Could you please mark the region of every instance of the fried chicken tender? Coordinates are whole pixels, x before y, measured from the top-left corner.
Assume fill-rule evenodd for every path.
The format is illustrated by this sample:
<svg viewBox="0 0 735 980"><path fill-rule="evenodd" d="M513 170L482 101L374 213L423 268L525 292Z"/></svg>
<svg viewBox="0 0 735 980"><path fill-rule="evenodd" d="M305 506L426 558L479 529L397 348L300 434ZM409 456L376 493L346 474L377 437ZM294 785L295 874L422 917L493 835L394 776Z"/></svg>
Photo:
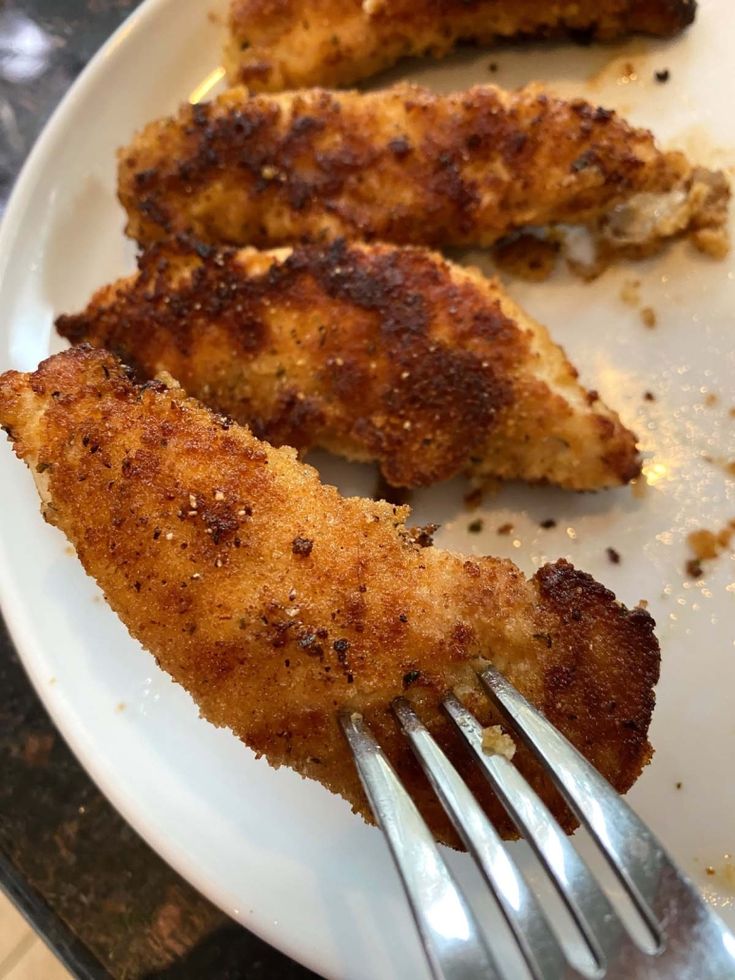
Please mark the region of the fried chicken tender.
<svg viewBox="0 0 735 980"><path fill-rule="evenodd" d="M406 56L427 55L438 58L447 55L459 41L487 45L502 39L570 36L578 40L609 40L633 32L667 36L681 31L693 21L696 9L695 0L583 0L575 3L544 0L346 0L231 0L225 62L231 82L247 84L253 91L273 91L317 85L332 86L348 85L389 67Z"/></svg>
<svg viewBox="0 0 735 980"><path fill-rule="evenodd" d="M363 711L440 840L457 841L394 722L389 704L404 693L468 778L487 811L506 835L512 831L483 778L478 775L438 705L442 694L455 688L485 725L498 723L479 690L473 666L490 659L569 737L621 792L630 787L651 755L647 737L660 657L650 616L642 609L626 610L604 587L563 561L543 567L529 582L510 561L463 557L431 547L422 548L405 525L409 509L363 499L342 497L288 448L276 449L159 381L139 388L109 353L79 347L47 359L34 374L7 373L0 378L0 421L38 482L45 518L64 532L130 632L192 696L209 722L227 727L274 766L287 765L342 795L366 817L368 808L336 718L340 710ZM568 828L571 824L546 778L519 747L517 761Z"/></svg>
<svg viewBox="0 0 735 980"><path fill-rule="evenodd" d="M317 445L357 460L377 460L387 482L397 486L420 487L466 471L478 484L490 477L545 481L578 490L592 490L627 482L641 472L635 437L599 399L579 384L575 370L544 329L516 307L497 283L420 249L338 242L329 247L309 246L270 252L196 249L173 245L155 247L141 257L139 274L100 290L82 314L58 318L57 328L64 337L114 351L149 379L164 371L174 376L190 394L252 428L257 437L303 451Z"/></svg>
<svg viewBox="0 0 735 980"><path fill-rule="evenodd" d="M632 128L613 113L580 100L564 101L535 84L512 94L489 85L442 97L415 86L403 84L375 93L309 91L251 96L242 88L229 91L210 103L184 106L175 117L150 123L119 156L119 197L128 213L128 233L144 244L181 232L211 243L267 247L341 237L423 245L489 245L520 228L564 223L591 227L611 247L620 239L626 249L655 247L660 239L691 232L723 235L729 190L724 176L693 168L682 153L659 151L650 132Z"/></svg>

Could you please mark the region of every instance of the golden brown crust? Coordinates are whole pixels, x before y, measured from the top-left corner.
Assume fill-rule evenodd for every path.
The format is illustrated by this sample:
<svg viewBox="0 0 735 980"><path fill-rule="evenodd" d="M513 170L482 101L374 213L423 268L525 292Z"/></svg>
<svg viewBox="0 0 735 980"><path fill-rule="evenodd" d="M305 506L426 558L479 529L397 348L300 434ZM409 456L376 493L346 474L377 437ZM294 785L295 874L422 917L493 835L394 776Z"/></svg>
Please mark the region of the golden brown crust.
<svg viewBox="0 0 735 980"><path fill-rule="evenodd" d="M626 611L607 590L563 561L544 568L529 582L510 562L487 558L469 560L415 543L403 525L408 513L381 502L342 498L288 449L275 449L158 382L138 389L108 353L76 348L47 360L31 375L10 372L0 378L0 421L40 483L47 519L67 533L88 573L98 580L114 610L167 671L192 694L207 719L230 729L274 765L286 764L346 797L364 815L367 807L335 717L340 708L364 711L440 839L455 841L387 707L396 695L405 693L470 780L473 789L505 834L511 830L490 790L470 765L437 704L442 693L456 687L486 725L495 720L479 693L471 664L488 657L579 746L621 792L630 786L651 754L647 735L660 657L650 616L642 610ZM548 784L519 750L519 763L568 827L571 823Z"/></svg>
<svg viewBox="0 0 735 980"><path fill-rule="evenodd" d="M635 198L674 195L679 209L690 193L694 173L683 154L659 152L649 132L631 127L613 113L580 100L564 101L534 85L510 94L492 86L478 86L463 93L440 97L414 86L400 85L376 93L309 91L249 97L245 89L234 89L208 104L183 107L176 117L149 124L120 155L119 195L129 215L128 233L145 243L183 232L212 243L267 246L338 238L430 245L487 245L518 228L565 223L600 227L622 204L634 208ZM687 232L678 225L660 233L656 222L647 222L647 239ZM694 228L707 202L698 200L687 221Z"/></svg>
<svg viewBox="0 0 735 980"><path fill-rule="evenodd" d="M543 0L346 0L231 0L225 62L231 82L246 84L254 91L273 91L317 85L332 86L348 85L393 65L403 57L421 55L446 56L459 41L487 45L502 39L568 36L581 41L608 41L633 31L666 36L680 32L695 19L695 0L582 0L574 3Z"/></svg>
<svg viewBox="0 0 735 980"><path fill-rule="evenodd" d="M139 275L99 291L83 314L60 317L56 324L63 337L112 350L149 379L166 370L194 397L250 426L258 438L303 450L319 445L353 458L378 461L386 480L394 485L421 486L467 472L476 477L542 480L578 490L593 490L630 481L641 472L634 436L597 397L580 386L575 371L544 330L514 305L498 284L423 250L337 242L328 247L308 246L278 252L226 251L168 243L141 256Z"/></svg>

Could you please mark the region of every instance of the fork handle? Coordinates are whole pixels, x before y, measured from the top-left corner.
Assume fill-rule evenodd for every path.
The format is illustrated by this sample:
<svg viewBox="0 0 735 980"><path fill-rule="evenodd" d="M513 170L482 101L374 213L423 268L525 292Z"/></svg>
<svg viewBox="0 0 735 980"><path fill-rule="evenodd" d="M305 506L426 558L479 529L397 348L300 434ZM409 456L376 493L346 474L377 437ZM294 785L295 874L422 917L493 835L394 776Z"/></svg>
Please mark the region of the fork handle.
<svg viewBox="0 0 735 980"><path fill-rule="evenodd" d="M360 777L374 815L385 836L405 890L435 980L500 980L500 974L484 939L482 931L417 808L404 789L388 760L358 713L344 713L340 718L340 724L352 750Z"/></svg>

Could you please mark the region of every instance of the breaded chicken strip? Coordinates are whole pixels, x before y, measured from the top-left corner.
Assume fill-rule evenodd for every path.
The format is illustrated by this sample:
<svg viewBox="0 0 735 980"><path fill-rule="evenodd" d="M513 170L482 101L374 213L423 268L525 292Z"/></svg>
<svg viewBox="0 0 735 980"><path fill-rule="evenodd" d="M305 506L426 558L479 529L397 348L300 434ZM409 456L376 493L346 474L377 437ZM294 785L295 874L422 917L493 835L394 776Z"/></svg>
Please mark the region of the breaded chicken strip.
<svg viewBox="0 0 735 980"><path fill-rule="evenodd" d="M231 0L225 62L231 82L247 84L253 91L273 91L317 85L334 86L350 84L389 67L405 56L428 55L443 58L459 41L487 45L499 40L520 37L544 38L568 35L579 40L610 40L633 31L667 36L681 31L695 19L696 0L582 0L576 3L547 0Z"/></svg>
<svg viewBox="0 0 735 980"><path fill-rule="evenodd" d="M576 372L543 328L522 312L495 282L423 250L382 245L348 245L340 240L330 247L308 246L274 252L195 250L182 245L155 247L141 257L139 274L100 290L82 314L58 318L57 330L74 343L85 342L114 351L149 379L166 370L192 395L250 427L258 437L302 450L318 445L353 459L378 461L385 479L393 485L415 487L442 480L464 471L479 482L491 477L543 480L581 491L626 483L641 471L634 436L602 402L578 383Z"/></svg>
<svg viewBox="0 0 735 980"><path fill-rule="evenodd" d="M209 104L185 105L176 116L149 124L119 156L119 196L129 215L128 233L144 243L185 232L212 243L269 246L342 237L428 245L488 245L519 228L565 223L590 226L612 245L651 249L660 239L687 232L723 235L729 191L723 175L693 169L683 154L659 151L650 132L632 128L613 113L580 100L562 101L535 85L511 94L492 86L479 86L459 94L439 96L406 84L375 93L308 91L249 97L245 88L231 90Z"/></svg>
<svg viewBox="0 0 735 980"><path fill-rule="evenodd" d="M157 381L141 388L131 383L115 358L103 351L76 348L46 360L34 374L6 373L0 380L0 421L38 482L46 519L63 530L129 630L193 696L207 720L230 729L257 753L321 782L367 816L367 806L336 718L340 708L364 712L440 839L455 842L454 835L392 719L390 701L404 692L472 783L484 806L506 834L511 830L485 780L476 773L437 704L444 692L455 688L486 724L494 721L471 668L484 658L492 660L624 792L651 756L647 738L660 657L650 616L640 608L629 612L607 590L565 562L545 566L528 582L511 562L489 558L469 559L418 544L404 524L409 510L359 498L344 499L288 448L276 449ZM547 780L519 749L519 763L558 814L561 807Z"/></svg>

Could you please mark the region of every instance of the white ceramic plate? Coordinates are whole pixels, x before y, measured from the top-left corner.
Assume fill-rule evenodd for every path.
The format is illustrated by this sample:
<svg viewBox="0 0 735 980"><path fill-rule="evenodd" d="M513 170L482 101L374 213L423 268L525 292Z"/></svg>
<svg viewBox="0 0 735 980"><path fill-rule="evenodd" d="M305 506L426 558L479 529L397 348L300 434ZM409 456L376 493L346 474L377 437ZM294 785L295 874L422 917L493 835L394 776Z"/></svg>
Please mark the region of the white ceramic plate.
<svg viewBox="0 0 735 980"><path fill-rule="evenodd" d="M568 557L607 583L630 605L646 596L659 625L664 665L652 735L657 755L630 799L733 925L735 873L725 855L735 850L735 780L731 778L735 741L735 591L732 556L724 555L695 583L684 576L687 531L701 527L717 529L735 515L732 478L702 456L735 459L735 330L735 262L711 262L680 244L655 261L617 268L589 286L561 272L545 285L512 284L516 297L564 343L588 384L599 389L642 436L649 489L639 498L628 489L589 497L511 485L484 506L485 531L470 535L460 481L415 496L416 519L443 521L439 543L462 550L510 555L529 573L547 558ZM107 608L59 533L42 523L31 477L4 445L0 450L0 592L3 610L28 671L59 727L96 782L136 829L182 874L241 923L324 975L357 980L424 977L426 972L382 838L321 787L260 763L235 739L199 720L190 698L161 674ZM52 332L52 316L81 306L95 287L132 267L133 249L122 236L123 217L114 194L115 150L149 118L170 111L215 75L222 30L201 0L147 0L83 73L39 141L16 188L0 235L0 367L29 369L59 345ZM728 0L703 0L696 28L672 43L634 41L615 49L563 47L476 53L413 71L411 76L443 91L490 78L510 87L535 78L622 110L635 122L654 126L663 142L686 149L704 164L732 167L735 148L735 23ZM321 457L318 463L329 480L352 492L370 493L374 471ZM622 301L621 290L632 279L640 280L641 305L654 308L659 326L646 330L638 309ZM465 878L469 862L454 854L452 863ZM500 537L494 529L510 520L515 534ZM669 68L669 83L657 84L653 71ZM609 564L606 546L619 550L621 564ZM560 522L554 531L538 527L549 516Z"/></svg>

